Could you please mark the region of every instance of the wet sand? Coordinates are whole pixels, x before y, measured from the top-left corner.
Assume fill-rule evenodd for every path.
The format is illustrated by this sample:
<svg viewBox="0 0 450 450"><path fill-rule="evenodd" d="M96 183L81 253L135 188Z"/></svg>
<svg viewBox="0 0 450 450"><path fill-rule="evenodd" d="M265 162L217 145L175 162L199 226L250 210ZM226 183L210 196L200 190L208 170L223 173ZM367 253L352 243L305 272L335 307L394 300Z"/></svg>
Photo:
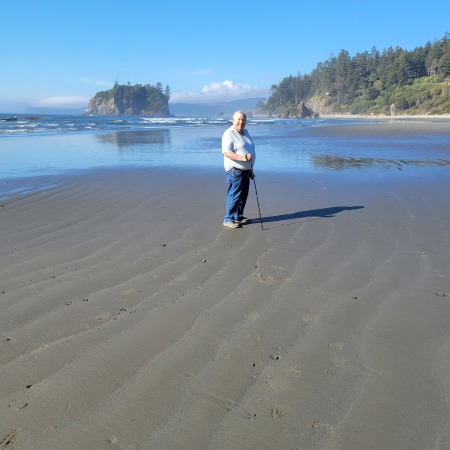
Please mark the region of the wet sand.
<svg viewBox="0 0 450 450"><path fill-rule="evenodd" d="M312 132L319 136L323 135L335 137L348 136L365 136L372 137L377 139L381 136L388 139L403 136L413 139L419 135L439 135L450 136L450 115L434 116L394 116L390 117L384 116L361 116L355 115L350 118L347 116L325 116L324 118L332 118L341 119L344 121L351 121L351 119L358 119L363 121L356 126L352 125L344 127L340 126L329 126L325 128L313 128Z"/></svg>
<svg viewBox="0 0 450 450"><path fill-rule="evenodd" d="M246 212L253 222L235 231L222 226L225 192L223 172L126 169L47 178L45 189L2 200L0 207L0 448L35 449L436 449L449 448L450 343L449 330L450 304L450 180L393 178L380 182L365 182L349 177L262 174L256 177L263 221L261 229L253 187Z"/></svg>

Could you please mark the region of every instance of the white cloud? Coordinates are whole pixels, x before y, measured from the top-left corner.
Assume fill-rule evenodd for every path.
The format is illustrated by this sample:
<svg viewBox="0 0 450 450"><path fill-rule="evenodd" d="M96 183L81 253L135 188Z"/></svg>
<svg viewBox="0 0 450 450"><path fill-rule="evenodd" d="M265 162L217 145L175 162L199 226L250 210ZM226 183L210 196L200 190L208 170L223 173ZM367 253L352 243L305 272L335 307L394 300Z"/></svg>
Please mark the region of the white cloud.
<svg viewBox="0 0 450 450"><path fill-rule="evenodd" d="M88 78L83 78L80 80L86 83L93 84L99 86L110 86L112 87L114 83L104 81L96 80Z"/></svg>
<svg viewBox="0 0 450 450"><path fill-rule="evenodd" d="M88 103L90 99L89 97L75 96L66 96L64 97L50 97L37 100L33 102L31 106L36 107L54 108L81 107L85 107Z"/></svg>
<svg viewBox="0 0 450 450"><path fill-rule="evenodd" d="M173 92L171 95L171 103L212 103L258 97L267 97L269 93L269 88L262 88L253 86L246 84L235 83L229 79L221 82L214 82L209 85L205 85L200 92Z"/></svg>

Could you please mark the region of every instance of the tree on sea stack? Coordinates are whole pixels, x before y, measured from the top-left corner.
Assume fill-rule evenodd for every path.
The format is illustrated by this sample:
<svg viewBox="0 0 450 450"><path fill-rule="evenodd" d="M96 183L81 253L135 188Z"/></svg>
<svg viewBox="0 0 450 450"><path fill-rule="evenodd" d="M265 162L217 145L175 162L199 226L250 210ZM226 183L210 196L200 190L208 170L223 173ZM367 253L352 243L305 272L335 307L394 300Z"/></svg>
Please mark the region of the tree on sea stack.
<svg viewBox="0 0 450 450"><path fill-rule="evenodd" d="M168 104L170 97L170 89L167 85L164 93L160 82L155 86L149 84L143 85L138 84L134 85L129 84L125 85L121 85L116 81L113 88L109 90L99 92L90 100L86 109L84 115L138 116L165 117L169 117L170 113Z"/></svg>

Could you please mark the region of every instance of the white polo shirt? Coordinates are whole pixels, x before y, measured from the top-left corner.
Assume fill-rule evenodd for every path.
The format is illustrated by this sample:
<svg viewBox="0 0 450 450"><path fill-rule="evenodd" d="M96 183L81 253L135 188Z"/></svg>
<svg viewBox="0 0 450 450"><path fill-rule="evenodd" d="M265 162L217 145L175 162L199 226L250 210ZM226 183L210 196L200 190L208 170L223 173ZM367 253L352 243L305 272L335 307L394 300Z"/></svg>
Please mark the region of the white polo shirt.
<svg viewBox="0 0 450 450"><path fill-rule="evenodd" d="M224 132L222 139L222 154L231 151L241 156L245 156L248 152L252 154L253 166L255 161L255 146L247 130L244 128L244 135L242 135L234 129L233 125ZM245 170L251 170L251 163L248 161L236 161L232 160L226 156L224 156L224 167L226 172L234 168Z"/></svg>

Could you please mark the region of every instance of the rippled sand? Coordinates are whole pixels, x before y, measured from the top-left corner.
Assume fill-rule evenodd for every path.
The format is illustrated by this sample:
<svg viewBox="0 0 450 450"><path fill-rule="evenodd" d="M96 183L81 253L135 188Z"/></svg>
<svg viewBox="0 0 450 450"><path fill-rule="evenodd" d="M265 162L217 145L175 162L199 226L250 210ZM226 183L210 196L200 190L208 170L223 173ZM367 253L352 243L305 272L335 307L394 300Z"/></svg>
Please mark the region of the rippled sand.
<svg viewBox="0 0 450 450"><path fill-rule="evenodd" d="M161 169L103 171L65 177L47 177L45 188L1 201L0 215L0 448L35 449L414 449L449 447L450 344L449 333L450 301L450 178L416 180L403 177L367 182L347 177L262 174L256 177L263 221L262 230L252 185L247 214L253 222L236 231L222 227L225 193L224 174Z"/></svg>

